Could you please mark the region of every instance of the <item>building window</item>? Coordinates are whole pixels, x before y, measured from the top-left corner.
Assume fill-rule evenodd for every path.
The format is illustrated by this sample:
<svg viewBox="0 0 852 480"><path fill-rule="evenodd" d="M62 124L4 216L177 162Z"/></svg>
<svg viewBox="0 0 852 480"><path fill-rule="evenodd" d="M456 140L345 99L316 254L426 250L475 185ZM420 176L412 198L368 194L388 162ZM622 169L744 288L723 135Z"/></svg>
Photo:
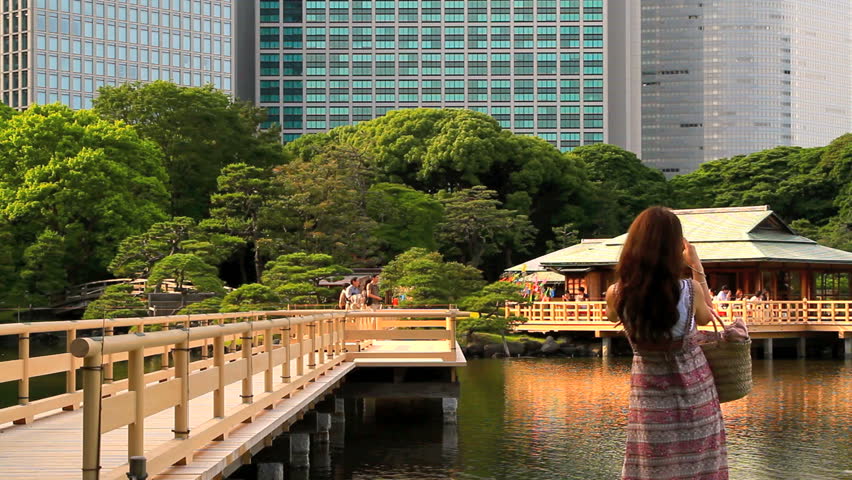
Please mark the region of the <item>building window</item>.
<svg viewBox="0 0 852 480"><path fill-rule="evenodd" d="M468 74L473 76L476 75L480 75L484 76L488 74L488 54L468 54Z"/></svg>
<svg viewBox="0 0 852 480"><path fill-rule="evenodd" d="M263 103L278 103L280 100L280 94L279 92L280 82L275 80L260 80L260 101Z"/></svg>
<svg viewBox="0 0 852 480"><path fill-rule="evenodd" d="M583 124L585 129L594 128L603 128L603 120L604 114L602 106L590 106L584 106L583 115L584 113Z"/></svg>
<svg viewBox="0 0 852 480"><path fill-rule="evenodd" d="M303 46L303 31L301 27L283 27L283 49L301 49Z"/></svg>
<svg viewBox="0 0 852 480"><path fill-rule="evenodd" d="M583 87L583 96L585 102L603 102L603 79L585 79Z"/></svg>
<svg viewBox="0 0 852 480"><path fill-rule="evenodd" d="M506 106L495 106L491 108L491 116L497 120L501 127L506 129L511 128L511 114L510 107Z"/></svg>
<svg viewBox="0 0 852 480"><path fill-rule="evenodd" d="M465 73L465 59L464 54L445 54L445 66L444 71L446 75L453 76L463 76Z"/></svg>
<svg viewBox="0 0 852 480"><path fill-rule="evenodd" d="M468 97L469 101L474 102L486 102L488 99L488 84L487 80L468 80Z"/></svg>
<svg viewBox="0 0 852 480"><path fill-rule="evenodd" d="M548 102L555 102L557 99L557 91L556 80L537 80L537 97L539 101ZM555 110L554 112L554 120L555 118Z"/></svg>
<svg viewBox="0 0 852 480"><path fill-rule="evenodd" d="M537 73L540 75L555 75L557 72L557 62L555 53L537 53Z"/></svg>
<svg viewBox="0 0 852 480"><path fill-rule="evenodd" d="M274 27L260 27L260 49L278 49L280 46L280 38L279 36L280 32L278 28ZM154 38L158 38L158 35L155 35Z"/></svg>
<svg viewBox="0 0 852 480"><path fill-rule="evenodd" d="M580 129L580 106L560 106L560 129ZM579 133L577 139L579 146Z"/></svg>
<svg viewBox="0 0 852 480"><path fill-rule="evenodd" d="M586 75L603 75L603 53L584 53L583 58L583 73Z"/></svg>
<svg viewBox="0 0 852 480"><path fill-rule="evenodd" d="M555 129L557 126L557 112L555 106L539 106L537 110L537 129Z"/></svg>
<svg viewBox="0 0 852 480"><path fill-rule="evenodd" d="M534 129L534 107L530 106L516 106L514 109L514 129Z"/></svg>
<svg viewBox="0 0 852 480"><path fill-rule="evenodd" d="M583 44L584 48L603 48L603 26L585 26L583 34Z"/></svg>
<svg viewBox="0 0 852 480"><path fill-rule="evenodd" d="M580 75L580 53L562 53L560 56L560 73L563 75Z"/></svg>
<svg viewBox="0 0 852 480"><path fill-rule="evenodd" d="M514 26L514 48L519 49L526 49L533 48L533 27L529 26Z"/></svg>
<svg viewBox="0 0 852 480"><path fill-rule="evenodd" d="M263 76L276 76L280 74L280 67L279 58L280 58L278 54L260 54L260 74Z"/></svg>
<svg viewBox="0 0 852 480"><path fill-rule="evenodd" d="M464 80L447 80L445 87L445 97L448 102L464 102L465 98Z"/></svg>
<svg viewBox="0 0 852 480"><path fill-rule="evenodd" d="M283 110L282 127L285 129L303 129L303 107L284 106Z"/></svg>
<svg viewBox="0 0 852 480"><path fill-rule="evenodd" d="M510 80L491 80L491 96L493 101L500 102L507 102L511 100L511 87Z"/></svg>
<svg viewBox="0 0 852 480"><path fill-rule="evenodd" d="M303 100L303 82L300 80L285 80L283 83L283 99L284 103L301 103Z"/></svg>
<svg viewBox="0 0 852 480"><path fill-rule="evenodd" d="M516 79L514 82L514 100L517 102L532 102L534 97L534 93L533 80L529 79Z"/></svg>

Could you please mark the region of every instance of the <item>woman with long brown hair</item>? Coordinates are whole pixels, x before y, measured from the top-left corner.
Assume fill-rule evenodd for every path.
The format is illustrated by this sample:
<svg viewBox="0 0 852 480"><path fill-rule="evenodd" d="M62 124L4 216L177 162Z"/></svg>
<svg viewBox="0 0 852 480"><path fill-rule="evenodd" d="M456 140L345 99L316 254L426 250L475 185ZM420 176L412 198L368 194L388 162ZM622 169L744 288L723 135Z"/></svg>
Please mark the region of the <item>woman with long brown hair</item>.
<svg viewBox="0 0 852 480"><path fill-rule="evenodd" d="M640 213L631 225L617 268L617 281L607 292L609 319L622 322L634 353L631 380L626 451L622 474L622 480L655 479L686 479L719 480L728 478L725 432L720 406L712 375L702 350L693 340L697 325L705 325L711 321L712 305L703 268L694 248L684 237L679 219L668 208L652 207ZM681 278L688 267L692 273L692 280Z"/></svg>

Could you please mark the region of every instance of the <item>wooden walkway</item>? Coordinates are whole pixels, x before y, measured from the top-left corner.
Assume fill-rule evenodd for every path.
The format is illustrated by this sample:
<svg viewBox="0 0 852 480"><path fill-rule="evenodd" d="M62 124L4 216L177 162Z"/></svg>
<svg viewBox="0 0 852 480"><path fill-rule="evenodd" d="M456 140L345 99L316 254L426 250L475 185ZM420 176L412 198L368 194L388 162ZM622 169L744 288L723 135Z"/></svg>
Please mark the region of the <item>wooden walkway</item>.
<svg viewBox="0 0 852 480"><path fill-rule="evenodd" d="M455 341L428 339L424 332L442 333L438 338L448 338L439 330L382 330L381 319L373 318L353 326L351 336L346 328L345 351L337 348L333 341L323 345L320 332L318 348L300 349L302 344L294 339L291 344L294 353L287 366L279 362L270 382L268 365L272 365L270 358L286 358L275 352L284 350L279 344L275 350L265 344L251 349L257 365L247 364L253 372L250 388L238 381L228 383L224 390L224 416L211 419L216 399L213 390L197 396L190 395L185 408L189 433L186 439L176 439L175 429L178 405L144 416L143 452L149 459L149 472L151 480L196 480L219 479L232 472L270 442L272 437L285 431L315 404L338 387L348 373L357 367L376 366L429 366L452 367L465 365L465 360ZM33 480L37 479L76 480L82 478L83 452L84 409L72 411L56 410L36 415L35 420L23 425L10 425L0 428L0 479ZM124 425L117 428L101 425L100 479L123 478L128 458L131 425ZM171 458L161 451L172 449L181 442L192 452L188 464L157 467L151 458ZM142 392L146 391L145 410L158 410L148 404L165 402L156 392L165 375L161 371L146 374ZM121 393L103 401L102 423L116 425L128 414L112 407L125 403ZM229 422L234 425L224 437L193 448L194 433L207 431ZM201 385L192 378L208 376L204 370L218 370L214 365L197 371L194 367L208 361L195 361L185 374L190 379L188 391ZM228 355L226 365L246 364L248 352L235 352ZM279 370L293 372L294 378L286 383ZM248 389L255 395L247 406L243 395ZM368 327L373 327L376 339L366 340ZM330 329L324 335L333 340L337 338ZM314 341L306 334L305 342ZM181 379L172 377L167 383Z"/></svg>

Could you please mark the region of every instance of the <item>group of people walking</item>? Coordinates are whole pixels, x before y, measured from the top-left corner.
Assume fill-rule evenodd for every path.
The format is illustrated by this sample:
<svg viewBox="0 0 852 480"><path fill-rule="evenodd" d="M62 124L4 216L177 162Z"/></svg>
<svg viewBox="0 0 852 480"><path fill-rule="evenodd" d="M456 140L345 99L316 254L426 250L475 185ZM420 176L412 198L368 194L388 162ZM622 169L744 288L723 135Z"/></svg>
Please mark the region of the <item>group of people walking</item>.
<svg viewBox="0 0 852 480"><path fill-rule="evenodd" d="M380 295L379 286L379 274L361 278L356 277L350 280L350 284L341 291L339 298L338 307L345 310L380 309L382 305L383 299Z"/></svg>
<svg viewBox="0 0 852 480"><path fill-rule="evenodd" d="M719 292L714 295L712 290L710 290L711 296L712 294L715 301L748 301L753 302L766 301L770 301L771 298L769 290L765 289L761 289L759 290L749 297L742 289L738 288L734 294L728 285L724 285L720 288Z"/></svg>

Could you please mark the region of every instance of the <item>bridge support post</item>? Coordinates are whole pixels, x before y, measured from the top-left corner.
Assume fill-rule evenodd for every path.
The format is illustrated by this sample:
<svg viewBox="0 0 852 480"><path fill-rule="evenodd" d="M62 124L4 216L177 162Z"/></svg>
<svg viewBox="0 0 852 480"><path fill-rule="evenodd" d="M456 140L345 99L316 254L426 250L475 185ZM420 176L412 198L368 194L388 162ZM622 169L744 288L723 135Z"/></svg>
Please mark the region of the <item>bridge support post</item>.
<svg viewBox="0 0 852 480"><path fill-rule="evenodd" d="M257 466L257 480L284 480L284 465L281 463L259 463Z"/></svg>
<svg viewBox="0 0 852 480"><path fill-rule="evenodd" d="M451 397L442 398L443 420L444 424L457 424L457 419L458 399Z"/></svg>
<svg viewBox="0 0 852 480"><path fill-rule="evenodd" d="M315 443L324 445L330 443L330 433L332 421L332 415L329 413L316 413L316 433L313 434L312 442Z"/></svg>
<svg viewBox="0 0 852 480"><path fill-rule="evenodd" d="M847 359L852 359L852 336L847 335L844 340L844 358Z"/></svg>
<svg viewBox="0 0 852 480"><path fill-rule="evenodd" d="M763 355L764 359L771 360L773 357L773 351L774 347L772 338L768 338L764 340L764 350Z"/></svg>
<svg viewBox="0 0 852 480"><path fill-rule="evenodd" d="M797 348L797 358L805 358L806 356L806 337L800 337L799 339L798 337Z"/></svg>
<svg viewBox="0 0 852 480"><path fill-rule="evenodd" d="M310 465L310 438L308 433L289 433L290 447L290 464L293 468L300 469L308 469Z"/></svg>
<svg viewBox="0 0 852 480"><path fill-rule="evenodd" d="M369 419L371 421L375 419L376 407L376 398L361 398L362 406L362 415L365 419Z"/></svg>
<svg viewBox="0 0 852 480"><path fill-rule="evenodd" d="M609 357L613 356L612 347L612 337L602 337L602 357Z"/></svg>
<svg viewBox="0 0 852 480"><path fill-rule="evenodd" d="M100 416L102 372L102 356L99 354L84 358L83 375L84 392L83 415L82 476L83 480L98 480L100 468Z"/></svg>

